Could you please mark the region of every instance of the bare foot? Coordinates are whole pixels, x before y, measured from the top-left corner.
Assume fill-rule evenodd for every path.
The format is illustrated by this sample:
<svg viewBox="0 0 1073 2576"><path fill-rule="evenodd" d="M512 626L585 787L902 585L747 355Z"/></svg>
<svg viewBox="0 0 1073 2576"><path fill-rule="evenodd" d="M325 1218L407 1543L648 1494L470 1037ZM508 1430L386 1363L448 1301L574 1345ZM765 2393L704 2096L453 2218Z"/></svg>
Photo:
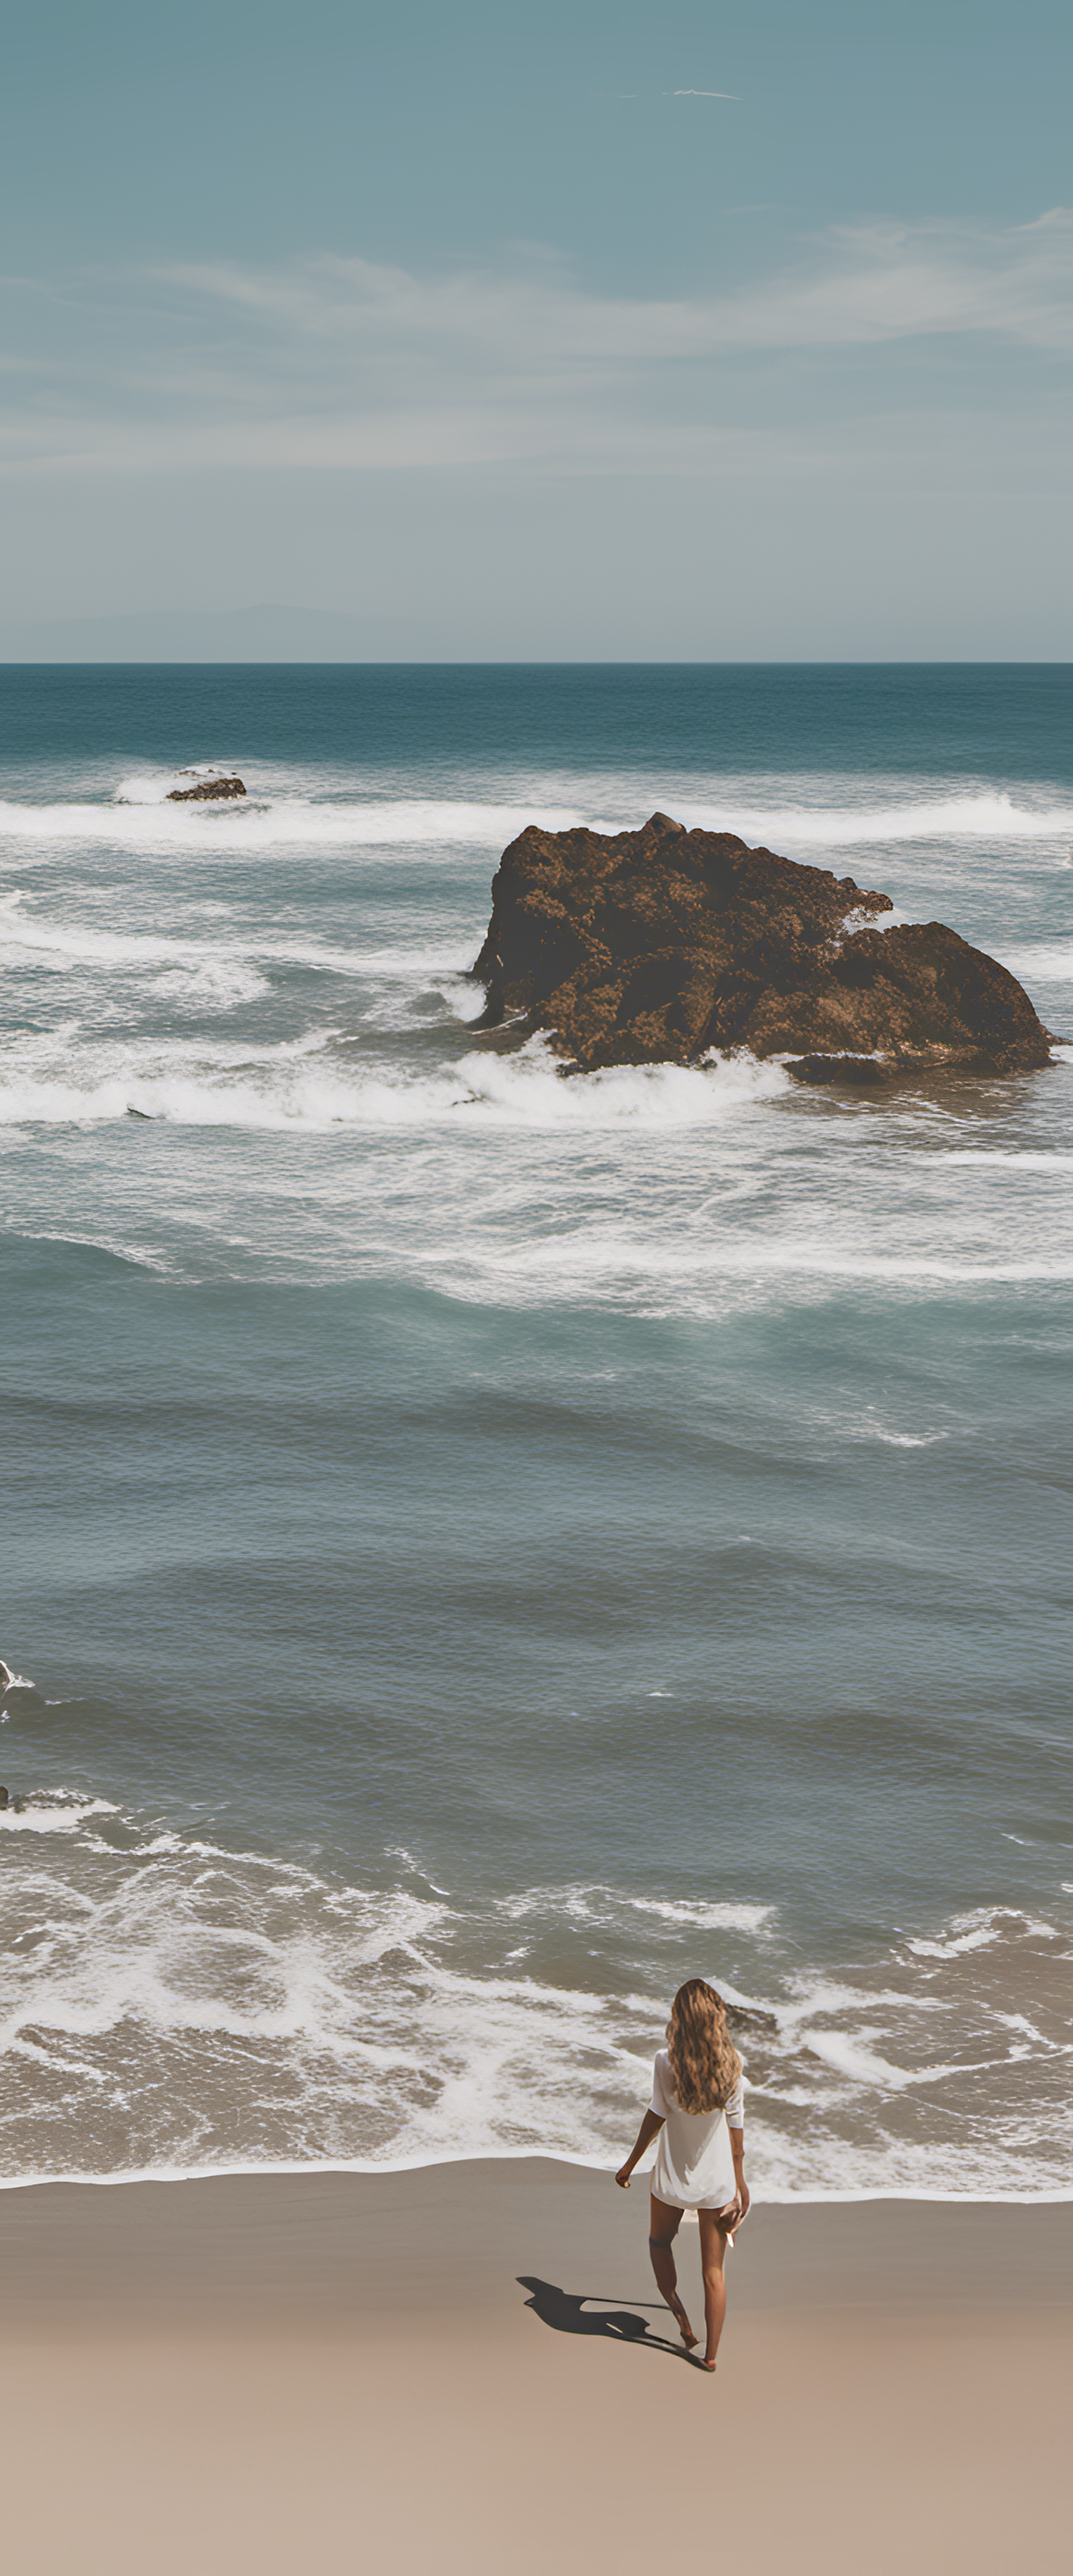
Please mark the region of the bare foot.
<svg viewBox="0 0 1073 2576"><path fill-rule="evenodd" d="M705 2357L701 2360L700 2365L703 2369L709 2372L714 2373L717 2367L717 2363L716 2359L709 2359Z"/></svg>
<svg viewBox="0 0 1073 2576"><path fill-rule="evenodd" d="M691 2350L699 2340L692 2330L685 2310L680 2298L674 2296L668 2303L678 2323L682 2342Z"/></svg>

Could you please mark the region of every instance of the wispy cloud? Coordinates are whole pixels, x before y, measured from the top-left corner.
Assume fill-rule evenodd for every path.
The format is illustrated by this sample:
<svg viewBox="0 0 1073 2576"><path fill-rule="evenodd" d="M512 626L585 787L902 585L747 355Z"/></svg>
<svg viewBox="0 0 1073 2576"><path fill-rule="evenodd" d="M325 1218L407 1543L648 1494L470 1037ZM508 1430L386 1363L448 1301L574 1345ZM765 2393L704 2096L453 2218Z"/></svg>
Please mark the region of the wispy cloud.
<svg viewBox="0 0 1073 2576"><path fill-rule="evenodd" d="M739 94L724 93L690 88L688 89L677 89L673 92L663 94L675 97L692 97L710 99L730 100L741 104Z"/></svg>
<svg viewBox="0 0 1073 2576"><path fill-rule="evenodd" d="M550 257L543 275L535 259L520 273L469 271L421 279L399 269L329 255L276 270L207 263L159 272L160 282L220 304L243 305L313 338L377 340L385 332L407 345L481 344L523 361L525 357L684 358L737 350L835 347L917 336L987 334L1054 349L1073 346L1073 211L1058 209L1025 226L994 233L967 226L871 224L840 228L808 246L793 268L731 294L645 300L587 294Z"/></svg>
<svg viewBox="0 0 1073 2576"><path fill-rule="evenodd" d="M964 346L1059 354L1073 347L1073 214L1060 208L1021 228L872 224L841 228L804 246L792 265L734 292L642 299L585 292L552 254L520 254L513 267L420 275L358 258L326 255L269 268L231 262L188 264L121 277L9 282L7 340L16 367L0 400L0 452L10 464L295 464L402 468L535 459L592 468L718 470L740 463L757 426L742 425L751 360L813 366L904 341L938 345L947 369ZM765 374L763 431L770 436L770 377Z"/></svg>

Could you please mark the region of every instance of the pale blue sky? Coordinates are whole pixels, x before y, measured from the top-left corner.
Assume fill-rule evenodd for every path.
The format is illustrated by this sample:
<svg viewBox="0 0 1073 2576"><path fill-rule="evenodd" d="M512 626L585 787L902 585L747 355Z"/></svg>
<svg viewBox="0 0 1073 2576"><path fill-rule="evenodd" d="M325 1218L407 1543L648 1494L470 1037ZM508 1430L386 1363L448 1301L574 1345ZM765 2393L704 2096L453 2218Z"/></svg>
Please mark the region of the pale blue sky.
<svg viewBox="0 0 1073 2576"><path fill-rule="evenodd" d="M491 657L1071 656L1072 13L1045 0L1019 5L753 5L510 5L187 5L182 12L41 0L7 32L0 126L3 293L0 441L5 568L2 651L277 651Z"/></svg>

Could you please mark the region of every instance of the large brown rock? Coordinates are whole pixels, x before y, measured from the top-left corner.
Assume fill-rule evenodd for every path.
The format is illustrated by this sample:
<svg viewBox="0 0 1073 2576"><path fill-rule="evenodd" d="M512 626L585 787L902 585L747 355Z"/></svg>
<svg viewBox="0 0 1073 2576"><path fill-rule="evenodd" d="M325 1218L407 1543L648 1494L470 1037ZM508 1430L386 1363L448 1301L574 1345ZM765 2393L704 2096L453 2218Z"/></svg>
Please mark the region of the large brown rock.
<svg viewBox="0 0 1073 2576"><path fill-rule="evenodd" d="M514 1018L525 1028L549 1030L558 1053L586 1071L615 1064L695 1060L709 1049L746 1048L761 1057L797 1056L803 1080L861 1077L935 1066L970 1066L1006 1073L1047 1065L1052 1041L1014 975L940 923L875 930L867 922L894 909L889 896L747 845L738 836L685 828L659 812L640 830L605 836L582 828L554 834L529 826L507 850L495 875L489 932L472 973L487 986L486 1028Z"/></svg>

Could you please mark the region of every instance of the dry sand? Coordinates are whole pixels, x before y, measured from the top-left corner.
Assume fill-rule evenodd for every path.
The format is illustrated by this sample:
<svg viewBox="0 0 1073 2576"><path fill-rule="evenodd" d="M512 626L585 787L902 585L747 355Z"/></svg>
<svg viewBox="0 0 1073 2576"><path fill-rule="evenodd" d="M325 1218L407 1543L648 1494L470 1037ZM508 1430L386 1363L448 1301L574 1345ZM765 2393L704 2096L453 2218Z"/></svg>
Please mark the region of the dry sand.
<svg viewBox="0 0 1073 2576"><path fill-rule="evenodd" d="M14 2576L284 2576L343 2576L367 2567L390 2576L548 2576L637 2576L670 2556L758 2575L882 2576L903 2566L930 2576L1057 2576L1070 2568L1069 2424L1073 2419L1073 2209L899 2204L755 2209L729 2260L730 2310L718 2374L711 2379L684 2360L648 2273L643 2176L625 2197L604 2177L534 2159L374 2177L310 2175L110 2186L54 2185L0 2193L0 2363L5 2563ZM683 2230L680 2275L697 2324L698 2234Z"/></svg>

